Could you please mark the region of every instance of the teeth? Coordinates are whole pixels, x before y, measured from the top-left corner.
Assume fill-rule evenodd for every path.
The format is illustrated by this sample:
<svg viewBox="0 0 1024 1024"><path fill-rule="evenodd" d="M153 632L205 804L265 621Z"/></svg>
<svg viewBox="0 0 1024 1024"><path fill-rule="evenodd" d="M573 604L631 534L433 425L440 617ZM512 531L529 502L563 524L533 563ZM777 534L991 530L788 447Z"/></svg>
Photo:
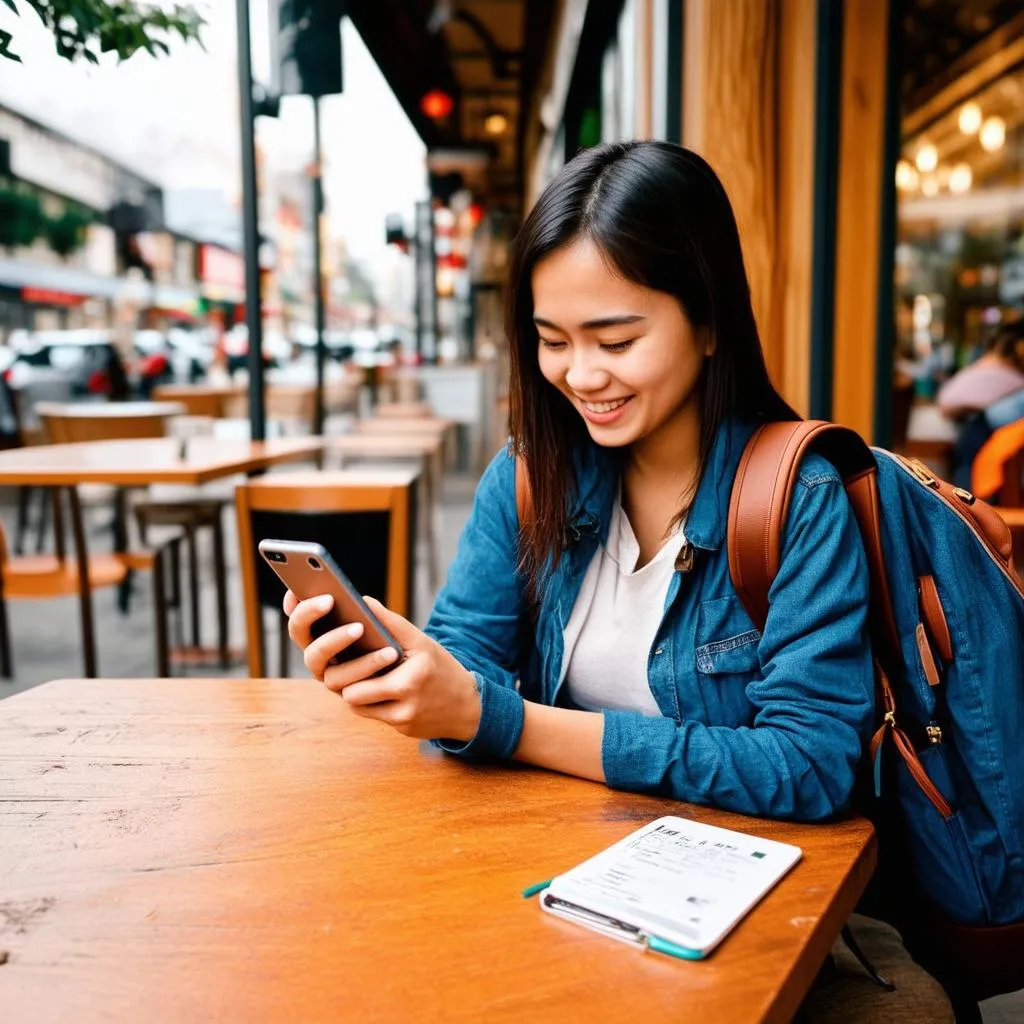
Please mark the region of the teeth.
<svg viewBox="0 0 1024 1024"><path fill-rule="evenodd" d="M619 408L626 403L629 399L623 399L612 402L593 403L585 402L583 404L587 410L596 413L607 413Z"/></svg>

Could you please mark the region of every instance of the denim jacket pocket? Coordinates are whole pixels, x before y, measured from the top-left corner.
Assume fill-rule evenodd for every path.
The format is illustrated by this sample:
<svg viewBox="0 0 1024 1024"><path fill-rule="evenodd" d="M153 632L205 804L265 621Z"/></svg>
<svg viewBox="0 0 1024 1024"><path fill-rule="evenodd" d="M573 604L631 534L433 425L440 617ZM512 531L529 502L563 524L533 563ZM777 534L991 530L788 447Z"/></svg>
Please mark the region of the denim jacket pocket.
<svg viewBox="0 0 1024 1024"><path fill-rule="evenodd" d="M759 669L757 644L761 635L751 621L737 598L728 596L702 602L699 609L695 651L695 664L698 671L706 675L741 674L753 676Z"/></svg>

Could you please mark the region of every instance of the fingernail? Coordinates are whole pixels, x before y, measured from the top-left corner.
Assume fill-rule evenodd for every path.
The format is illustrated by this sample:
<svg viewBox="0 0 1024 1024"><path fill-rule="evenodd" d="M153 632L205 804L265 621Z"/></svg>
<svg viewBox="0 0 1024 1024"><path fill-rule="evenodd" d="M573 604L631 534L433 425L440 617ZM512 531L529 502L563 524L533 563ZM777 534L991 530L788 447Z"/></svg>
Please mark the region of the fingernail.
<svg viewBox="0 0 1024 1024"><path fill-rule="evenodd" d="M397 655L394 648L388 647L383 649L378 653L382 661L389 662L394 661Z"/></svg>
<svg viewBox="0 0 1024 1024"><path fill-rule="evenodd" d="M344 630L345 635L351 638L357 638L363 633L363 625L357 622L347 625Z"/></svg>
<svg viewBox="0 0 1024 1024"><path fill-rule="evenodd" d="M314 599L316 609L325 611L330 610L333 604L333 598L329 595L322 595Z"/></svg>

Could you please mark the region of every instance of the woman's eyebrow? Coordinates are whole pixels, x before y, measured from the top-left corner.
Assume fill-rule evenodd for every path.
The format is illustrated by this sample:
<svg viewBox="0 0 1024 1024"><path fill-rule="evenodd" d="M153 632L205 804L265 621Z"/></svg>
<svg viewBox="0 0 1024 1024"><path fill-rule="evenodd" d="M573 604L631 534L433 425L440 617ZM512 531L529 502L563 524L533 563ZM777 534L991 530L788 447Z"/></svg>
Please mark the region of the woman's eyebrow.
<svg viewBox="0 0 1024 1024"><path fill-rule="evenodd" d="M646 316L635 314L622 314L593 319L586 321L580 325L583 330L591 330L609 327L633 324L647 320ZM541 317L536 316L532 319L536 325L554 330L562 330L557 325Z"/></svg>

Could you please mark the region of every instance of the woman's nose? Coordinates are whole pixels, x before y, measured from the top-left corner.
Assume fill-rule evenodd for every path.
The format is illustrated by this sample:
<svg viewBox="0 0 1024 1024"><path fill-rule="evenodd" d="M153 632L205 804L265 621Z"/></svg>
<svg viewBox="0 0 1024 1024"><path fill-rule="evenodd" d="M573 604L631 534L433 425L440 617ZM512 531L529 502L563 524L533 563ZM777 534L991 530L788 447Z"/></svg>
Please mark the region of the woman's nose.
<svg viewBox="0 0 1024 1024"><path fill-rule="evenodd" d="M579 394L599 391L608 385L609 375L602 367L599 360L591 354L577 348L573 356L572 362L566 374L565 380L570 389Z"/></svg>

